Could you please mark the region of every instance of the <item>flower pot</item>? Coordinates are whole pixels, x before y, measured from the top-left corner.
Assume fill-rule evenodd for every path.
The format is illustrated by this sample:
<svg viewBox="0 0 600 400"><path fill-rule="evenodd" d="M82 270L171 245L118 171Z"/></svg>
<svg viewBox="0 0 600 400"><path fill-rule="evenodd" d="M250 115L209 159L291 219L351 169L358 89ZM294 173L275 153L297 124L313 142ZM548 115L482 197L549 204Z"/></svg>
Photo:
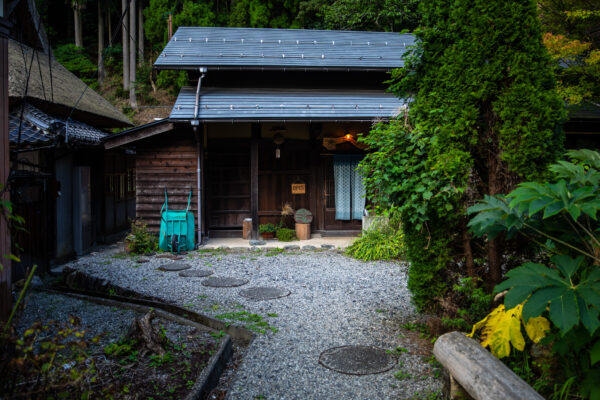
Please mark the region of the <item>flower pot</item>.
<svg viewBox="0 0 600 400"><path fill-rule="evenodd" d="M265 232L261 234L262 238L266 240L269 239L273 239L275 236L275 232Z"/></svg>

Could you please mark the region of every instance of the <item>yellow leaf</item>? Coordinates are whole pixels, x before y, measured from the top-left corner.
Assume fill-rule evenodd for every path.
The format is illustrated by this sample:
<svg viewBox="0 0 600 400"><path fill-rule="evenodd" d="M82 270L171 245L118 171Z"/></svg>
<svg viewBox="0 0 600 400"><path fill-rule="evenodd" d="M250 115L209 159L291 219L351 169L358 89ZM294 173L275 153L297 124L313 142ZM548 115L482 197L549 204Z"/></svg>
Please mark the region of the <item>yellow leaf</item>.
<svg viewBox="0 0 600 400"><path fill-rule="evenodd" d="M523 320L528 337L535 343L537 343L546 336L546 331L550 330L550 324L548 320L544 317L538 317L530 318L526 324Z"/></svg>

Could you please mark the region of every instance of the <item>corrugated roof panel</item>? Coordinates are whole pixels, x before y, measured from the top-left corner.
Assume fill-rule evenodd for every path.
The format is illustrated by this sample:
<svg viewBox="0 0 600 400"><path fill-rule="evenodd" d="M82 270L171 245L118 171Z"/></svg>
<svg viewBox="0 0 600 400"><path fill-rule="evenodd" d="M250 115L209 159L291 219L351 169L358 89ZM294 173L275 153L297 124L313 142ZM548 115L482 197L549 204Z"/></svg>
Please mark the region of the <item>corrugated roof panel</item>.
<svg viewBox="0 0 600 400"><path fill-rule="evenodd" d="M351 90L267 89L205 88L201 92L199 104L198 119L205 120L256 120L265 119L288 120L316 120L320 119L333 120L370 120L378 118L389 118L397 115L406 102L389 93L375 90ZM195 97L195 87L183 87L170 115L170 119L194 119Z"/></svg>
<svg viewBox="0 0 600 400"><path fill-rule="evenodd" d="M285 29L231 28L213 27L180 27L155 62L154 66L161 69L190 69L200 67L258 69L262 68L335 69L357 69L361 70L398 68L404 65L402 58L408 47L414 43L414 35L382 32L336 31Z"/></svg>

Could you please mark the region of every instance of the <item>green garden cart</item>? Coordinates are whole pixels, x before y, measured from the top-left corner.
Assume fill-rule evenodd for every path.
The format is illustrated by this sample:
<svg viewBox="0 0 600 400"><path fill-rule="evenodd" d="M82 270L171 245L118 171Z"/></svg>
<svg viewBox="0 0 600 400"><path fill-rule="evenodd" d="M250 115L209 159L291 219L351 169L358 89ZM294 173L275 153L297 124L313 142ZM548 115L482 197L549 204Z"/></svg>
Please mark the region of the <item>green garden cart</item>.
<svg viewBox="0 0 600 400"><path fill-rule="evenodd" d="M161 218L159 242L159 248L164 251L169 251L173 253L178 253L181 251L186 251L193 250L195 246L194 231L194 214L189 210L192 196L192 189L190 188L187 207L185 210L168 210L168 203L167 188L165 188L165 201L161 209Z"/></svg>

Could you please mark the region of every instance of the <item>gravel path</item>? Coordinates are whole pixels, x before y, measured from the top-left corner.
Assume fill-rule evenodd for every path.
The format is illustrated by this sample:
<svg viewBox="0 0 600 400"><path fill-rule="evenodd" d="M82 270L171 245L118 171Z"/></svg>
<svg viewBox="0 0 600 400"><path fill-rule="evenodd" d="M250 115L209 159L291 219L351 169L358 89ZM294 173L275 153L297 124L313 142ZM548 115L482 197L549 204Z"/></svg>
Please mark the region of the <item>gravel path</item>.
<svg viewBox="0 0 600 400"><path fill-rule="evenodd" d="M266 333L258 335L249 347L228 394L229 399L396 399L426 398L429 393L441 391L441 378L435 377L421 344L401 328L402 323L412 321L417 317L406 284L406 265L392 262L360 262L333 251L317 252L311 251L295 252L192 252L179 262L191 263L193 269L214 269L214 276L228 276L250 280L248 284L233 288L213 288L200 285L205 278L182 278L175 272L158 271L159 266L173 261L151 257L150 261L138 265L132 257L124 257L113 248L84 257L69 265L93 276L104 278L114 284L163 299L214 317L228 313L231 322L239 325L250 324L237 318L232 313L246 317L245 312L259 315L272 329L260 322L254 329L265 329ZM391 350L401 347L407 350L399 352L398 363L391 371L375 375L356 376L346 375L324 368L318 362L320 353L332 347L354 344L376 346ZM238 295L241 290L256 286L274 286L291 290L290 296L272 300L254 301ZM402 370L399 379L393 375Z"/></svg>

